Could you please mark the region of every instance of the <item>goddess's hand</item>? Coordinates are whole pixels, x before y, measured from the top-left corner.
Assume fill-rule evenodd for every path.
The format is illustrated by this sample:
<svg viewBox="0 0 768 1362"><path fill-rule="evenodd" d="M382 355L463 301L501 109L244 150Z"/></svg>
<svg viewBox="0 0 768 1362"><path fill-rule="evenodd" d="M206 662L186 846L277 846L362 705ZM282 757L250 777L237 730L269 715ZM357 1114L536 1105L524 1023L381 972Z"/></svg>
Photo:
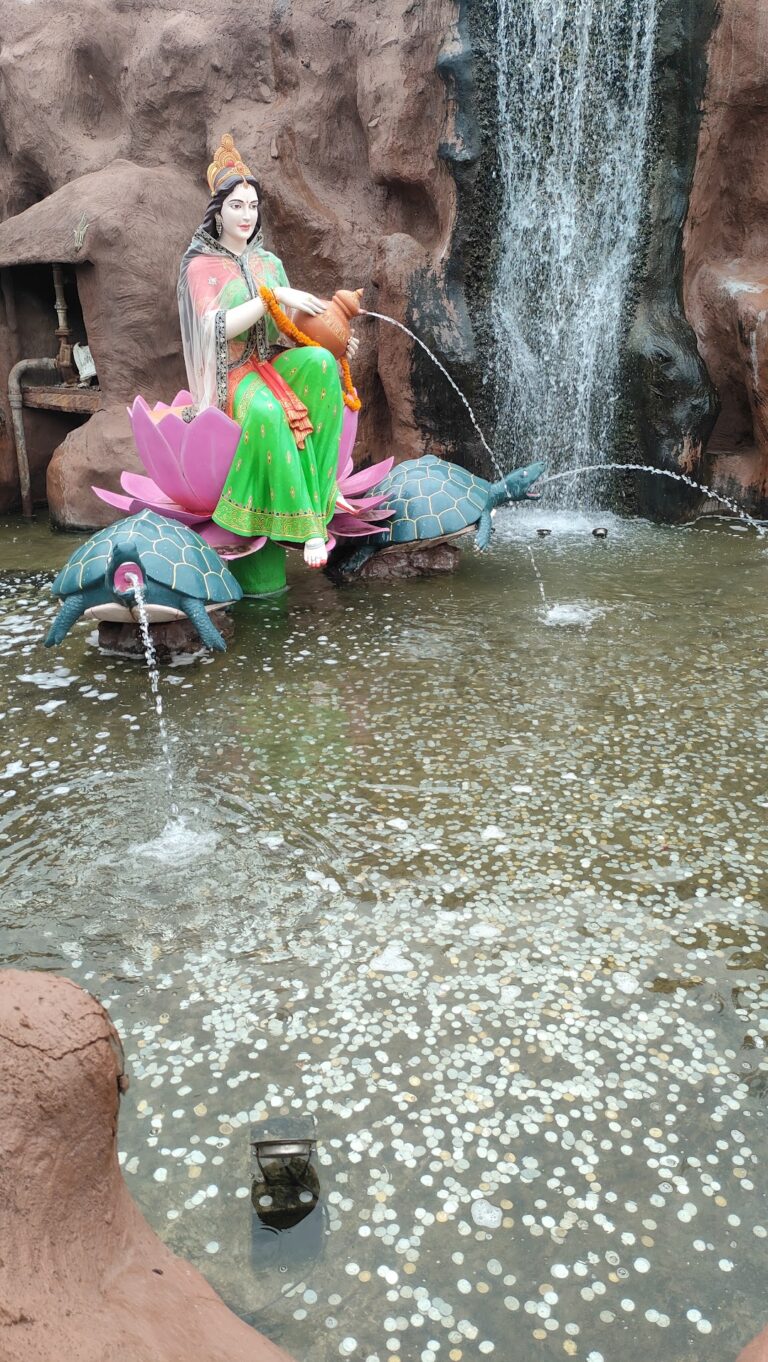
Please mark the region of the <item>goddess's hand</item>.
<svg viewBox="0 0 768 1362"><path fill-rule="evenodd" d="M350 361L354 359L359 347L359 338L351 334L345 354L345 358Z"/></svg>
<svg viewBox="0 0 768 1362"><path fill-rule="evenodd" d="M280 286L274 290L275 297L282 306L296 309L315 316L322 314L326 308L326 303L310 293L293 288Z"/></svg>

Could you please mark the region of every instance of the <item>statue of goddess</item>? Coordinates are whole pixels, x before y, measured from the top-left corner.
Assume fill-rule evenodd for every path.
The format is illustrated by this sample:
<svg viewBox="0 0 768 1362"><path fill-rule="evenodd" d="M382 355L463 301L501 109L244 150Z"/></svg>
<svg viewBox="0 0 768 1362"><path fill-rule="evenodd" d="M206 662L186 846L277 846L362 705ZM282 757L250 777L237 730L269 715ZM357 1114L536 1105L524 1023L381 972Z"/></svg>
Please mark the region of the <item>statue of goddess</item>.
<svg viewBox="0 0 768 1362"><path fill-rule="evenodd" d="M241 436L212 519L235 534L303 544L306 564L319 569L327 560L327 526L337 507L352 510L338 494L336 473L343 414L343 396L336 361L329 351L316 345L289 348L258 292L266 284L281 307L319 316L327 305L312 294L290 286L281 260L263 247L258 183L243 162L230 134L223 137L207 175L211 196L206 213L181 262L178 295L185 364L196 411L215 404L241 427ZM353 356L358 342L352 337L347 354Z"/></svg>

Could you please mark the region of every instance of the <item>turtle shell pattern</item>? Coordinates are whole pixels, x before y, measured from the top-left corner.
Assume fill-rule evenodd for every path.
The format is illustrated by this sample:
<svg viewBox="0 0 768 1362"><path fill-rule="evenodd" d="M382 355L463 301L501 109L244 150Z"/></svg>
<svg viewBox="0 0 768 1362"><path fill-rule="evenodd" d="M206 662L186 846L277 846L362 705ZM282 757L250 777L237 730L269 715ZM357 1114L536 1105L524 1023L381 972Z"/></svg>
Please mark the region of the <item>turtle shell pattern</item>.
<svg viewBox="0 0 768 1362"><path fill-rule="evenodd" d="M477 522L487 503L489 483L456 465L446 462L433 454L406 461L396 467L376 490L378 494L386 494L394 514L386 530L372 542L380 544L430 540L461 532Z"/></svg>
<svg viewBox="0 0 768 1362"><path fill-rule="evenodd" d="M181 594L212 603L239 600L242 594L240 586L218 555L199 535L186 526L145 509L98 532L75 552L51 585L53 596L64 597L101 585L113 550L121 545L134 544L146 581L147 595L150 600L152 581Z"/></svg>

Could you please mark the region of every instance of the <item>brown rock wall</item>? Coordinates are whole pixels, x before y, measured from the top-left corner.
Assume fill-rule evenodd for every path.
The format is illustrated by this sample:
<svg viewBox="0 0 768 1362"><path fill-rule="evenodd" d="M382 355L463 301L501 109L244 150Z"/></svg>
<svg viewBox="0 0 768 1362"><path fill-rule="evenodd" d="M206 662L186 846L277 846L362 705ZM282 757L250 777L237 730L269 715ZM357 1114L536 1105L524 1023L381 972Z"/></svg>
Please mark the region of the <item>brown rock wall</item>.
<svg viewBox="0 0 768 1362"><path fill-rule="evenodd" d="M735 495L748 510L768 515L768 162L764 153L768 135L768 9L763 0L721 0L719 23L709 46L709 72L695 176L686 230L685 306L710 375L718 391L722 409L708 446L707 477L716 489Z"/></svg>
<svg viewBox="0 0 768 1362"><path fill-rule="evenodd" d="M442 48L452 41L458 10L456 0L337 1L239 0L104 4L99 0L0 0L0 218L0 258L7 265L69 260L76 267L83 315L107 409L114 414L134 392L169 397L183 378L174 290L179 259L206 202L205 169L223 131L230 131L263 187L265 239L284 259L291 282L325 295L340 286L364 286L369 307L381 298L400 320L409 312L412 269L428 280L439 306L455 214L455 182L440 151L451 139L449 87L436 69ZM377 323L360 321L361 347L354 374L366 401L358 444L361 457L423 453L425 435L414 422L411 347L402 333L388 332L380 349ZM85 487L94 437L74 433L56 455L48 486L53 514L63 524L101 524L105 517ZM15 482L14 468L0 427L0 511L9 505ZM8 320L0 306L0 406L7 387ZM125 459L122 444L102 453L114 479ZM31 440L31 462L40 470L49 452ZM79 253L74 240L84 219L88 226ZM48 355L56 351L53 313ZM449 344L456 319L446 323Z"/></svg>

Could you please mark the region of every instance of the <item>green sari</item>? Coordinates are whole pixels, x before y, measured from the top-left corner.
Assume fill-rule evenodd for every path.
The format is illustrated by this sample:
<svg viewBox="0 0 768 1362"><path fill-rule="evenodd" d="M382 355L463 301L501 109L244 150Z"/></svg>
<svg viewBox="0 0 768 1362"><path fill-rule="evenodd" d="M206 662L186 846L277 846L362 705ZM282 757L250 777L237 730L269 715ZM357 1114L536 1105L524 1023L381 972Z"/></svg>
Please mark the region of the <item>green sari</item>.
<svg viewBox="0 0 768 1362"><path fill-rule="evenodd" d="M270 362L307 408L313 429L299 449L282 406L258 373L247 374L236 387L230 414L243 431L225 485L212 517L217 524L238 534L302 543L311 538L327 539L326 528L334 513L337 495L336 473L343 414L343 397L335 359L324 348L300 347L282 352Z"/></svg>
<svg viewBox="0 0 768 1362"><path fill-rule="evenodd" d="M220 526L239 535L300 543L312 538L327 539L327 526L335 511L337 492L336 474L343 415L343 395L336 361L329 351L319 347L284 348L286 343L269 314L247 332L227 342L224 331L226 311L258 295L259 286L289 286L281 260L255 243L243 256L235 256L202 230L196 236L181 268L180 303L188 371L198 375L197 389L231 416L241 428L240 439L212 519ZM288 419L287 407L275 392L282 379L306 410L302 429Z"/></svg>

